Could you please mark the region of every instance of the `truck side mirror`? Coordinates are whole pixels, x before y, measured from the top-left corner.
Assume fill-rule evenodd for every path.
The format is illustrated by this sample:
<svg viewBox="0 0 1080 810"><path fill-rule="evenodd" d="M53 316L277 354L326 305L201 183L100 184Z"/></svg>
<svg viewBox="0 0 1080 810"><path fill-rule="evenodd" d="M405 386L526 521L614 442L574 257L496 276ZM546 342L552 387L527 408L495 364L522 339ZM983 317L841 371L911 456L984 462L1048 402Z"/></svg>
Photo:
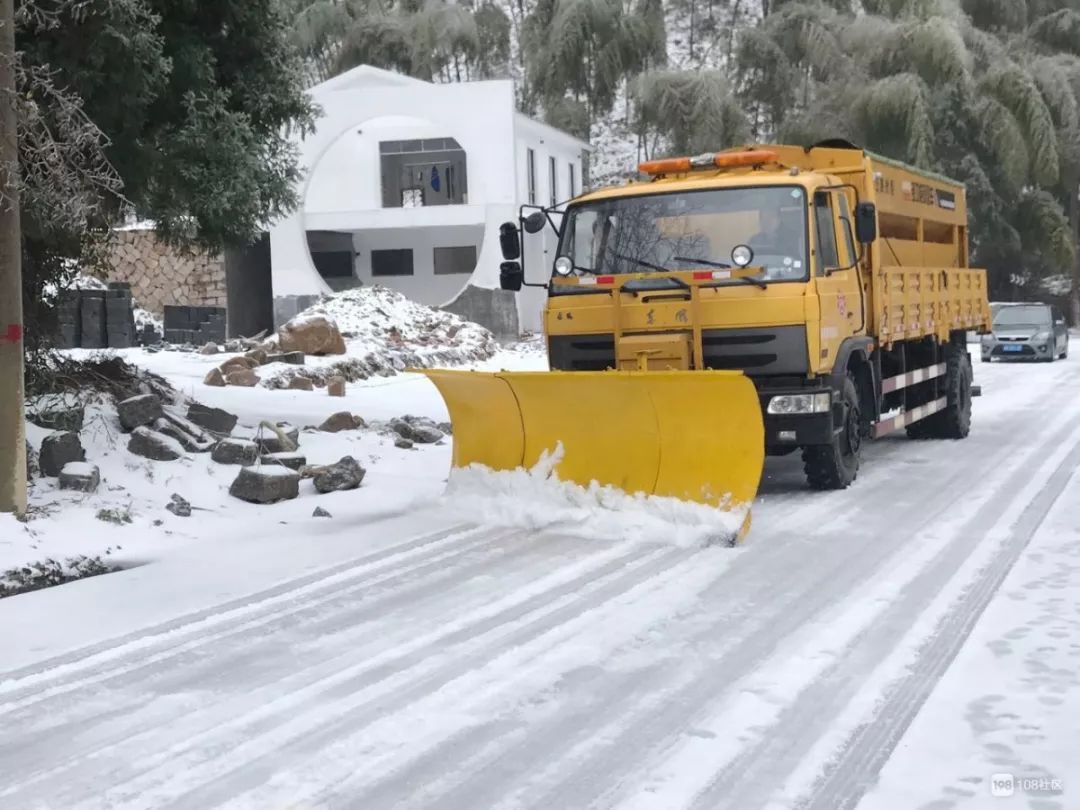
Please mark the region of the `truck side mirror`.
<svg viewBox="0 0 1080 810"><path fill-rule="evenodd" d="M504 259L508 261L513 261L519 259L521 254L521 248L519 232L517 227L514 223L508 222L501 225L499 231L499 236L501 251Z"/></svg>
<svg viewBox="0 0 1080 810"><path fill-rule="evenodd" d="M876 207L873 203L861 202L856 205L855 218L855 235L859 244L868 244L874 242L877 237Z"/></svg>
<svg viewBox="0 0 1080 810"><path fill-rule="evenodd" d="M521 289L524 277L523 270L519 262L513 261L507 261L500 264L500 288L505 291L517 292Z"/></svg>
<svg viewBox="0 0 1080 810"><path fill-rule="evenodd" d="M547 215L542 211L535 211L523 220L523 226L525 231L530 234L534 234L540 232L547 223Z"/></svg>

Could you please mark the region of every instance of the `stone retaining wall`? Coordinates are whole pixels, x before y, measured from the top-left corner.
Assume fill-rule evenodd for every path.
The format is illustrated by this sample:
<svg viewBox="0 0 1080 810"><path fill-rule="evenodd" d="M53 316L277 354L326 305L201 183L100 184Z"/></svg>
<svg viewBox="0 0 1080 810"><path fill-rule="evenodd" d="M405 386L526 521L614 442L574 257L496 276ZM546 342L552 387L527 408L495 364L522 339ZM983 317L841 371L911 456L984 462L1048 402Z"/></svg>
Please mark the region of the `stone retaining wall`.
<svg viewBox="0 0 1080 810"><path fill-rule="evenodd" d="M142 308L161 316L166 305L203 306L225 307L227 294L224 258L200 252L185 254L158 241L153 230L130 229L114 232L114 243L109 260L111 267L108 280L129 282L134 297Z"/></svg>

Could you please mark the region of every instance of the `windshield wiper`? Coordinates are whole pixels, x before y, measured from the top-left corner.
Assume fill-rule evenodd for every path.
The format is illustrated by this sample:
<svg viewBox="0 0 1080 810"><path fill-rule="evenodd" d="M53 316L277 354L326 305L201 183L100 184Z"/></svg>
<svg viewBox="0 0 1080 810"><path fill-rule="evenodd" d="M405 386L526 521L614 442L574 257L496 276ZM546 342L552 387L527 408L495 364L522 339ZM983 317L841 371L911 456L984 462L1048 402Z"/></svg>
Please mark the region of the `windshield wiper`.
<svg viewBox="0 0 1080 810"><path fill-rule="evenodd" d="M720 269L733 269L731 265L719 262L697 258L676 256L672 259L676 261L695 263ZM733 276L731 280L738 281L755 285L762 289L767 289L767 283L763 280L759 279L755 279L749 276Z"/></svg>
<svg viewBox="0 0 1080 810"><path fill-rule="evenodd" d="M669 268L654 264L641 259L636 258L613 252L612 255L621 260L631 262L640 266L660 272L670 272Z"/></svg>
<svg viewBox="0 0 1080 810"><path fill-rule="evenodd" d="M695 263L720 269L731 269L732 265L724 263L698 258L678 256L673 256L674 261Z"/></svg>

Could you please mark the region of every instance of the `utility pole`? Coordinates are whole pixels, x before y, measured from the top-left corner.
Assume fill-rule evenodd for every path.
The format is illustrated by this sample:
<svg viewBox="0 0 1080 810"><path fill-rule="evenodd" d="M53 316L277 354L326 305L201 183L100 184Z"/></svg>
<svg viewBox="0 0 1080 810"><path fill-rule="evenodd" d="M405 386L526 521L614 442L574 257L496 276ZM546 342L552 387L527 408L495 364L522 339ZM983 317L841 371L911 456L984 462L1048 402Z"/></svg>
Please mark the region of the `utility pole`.
<svg viewBox="0 0 1080 810"><path fill-rule="evenodd" d="M25 513L27 493L24 416L24 379L21 247L17 177L18 166L15 74L14 0L0 0L0 512Z"/></svg>

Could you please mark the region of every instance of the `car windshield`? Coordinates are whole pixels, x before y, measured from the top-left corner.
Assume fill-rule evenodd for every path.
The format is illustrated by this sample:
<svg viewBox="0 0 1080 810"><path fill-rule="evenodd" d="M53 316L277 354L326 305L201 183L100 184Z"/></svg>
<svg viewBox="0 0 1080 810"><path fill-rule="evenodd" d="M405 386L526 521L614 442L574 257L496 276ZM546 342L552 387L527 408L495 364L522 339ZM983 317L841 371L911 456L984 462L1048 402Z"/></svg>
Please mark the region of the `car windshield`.
<svg viewBox="0 0 1080 810"><path fill-rule="evenodd" d="M994 328L1022 327L1037 327L1046 326L1051 323L1051 315L1049 307L1040 305L1022 306L1003 306L995 316L993 322Z"/></svg>
<svg viewBox="0 0 1080 810"><path fill-rule="evenodd" d="M795 186L724 189L625 197L578 205L568 210L558 255L571 258L574 275L643 273L731 265L731 252L737 245L749 245L754 252L752 266L765 268L762 274L753 278L765 281L805 280L808 276L806 203L804 190Z"/></svg>

